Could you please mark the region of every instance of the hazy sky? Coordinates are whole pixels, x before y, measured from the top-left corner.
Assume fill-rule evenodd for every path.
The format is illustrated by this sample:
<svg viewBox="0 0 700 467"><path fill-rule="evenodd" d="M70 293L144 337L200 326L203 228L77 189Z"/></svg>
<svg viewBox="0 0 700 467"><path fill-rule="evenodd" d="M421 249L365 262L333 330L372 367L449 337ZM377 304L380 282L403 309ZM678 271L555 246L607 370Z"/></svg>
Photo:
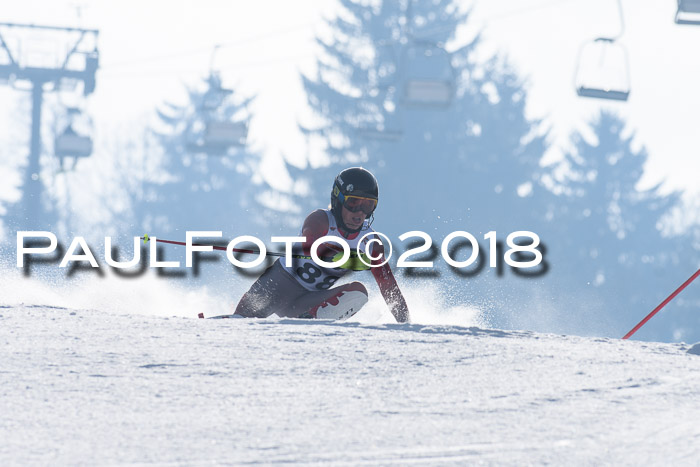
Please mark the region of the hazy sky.
<svg viewBox="0 0 700 467"><path fill-rule="evenodd" d="M75 0L26 0L3 6L0 21L88 27L100 29L101 64L96 91L90 98L89 109L95 119L97 144L106 132L152 113L154 108L164 100L183 101L183 83L191 84L207 74L214 44L223 44L214 61L226 83L245 95L257 94L250 137L254 147L263 151L271 162L281 155L302 165L306 149L304 138L299 134L296 123L308 113L299 76L300 71L313 72L316 49L313 43L314 34L324 29L323 17L332 16L337 8L336 2L303 0L290 1L137 1L133 0L84 2L79 22ZM700 62L697 58L700 41L700 26L678 26L673 23L676 0L623 0L626 32L620 41L627 49L631 66L631 94L628 103L610 103L576 97L573 84L577 53L583 42L599 36L614 35L620 26L615 2L611 0L486 0L464 3L474 7L471 20L461 33L465 38L480 30L483 38L481 53L484 58L495 52L503 53L527 80L529 91L528 116L542 118L551 131L553 145L546 160L556 159L573 129L583 129L585 122L603 106L615 108L629 121L630 129L636 132L636 143L645 145L650 154L644 186L666 179L668 188L684 188L700 196L700 134ZM0 87L0 102L9 103L18 93L5 86ZM0 125L4 128L11 116L11 106L0 105Z"/></svg>

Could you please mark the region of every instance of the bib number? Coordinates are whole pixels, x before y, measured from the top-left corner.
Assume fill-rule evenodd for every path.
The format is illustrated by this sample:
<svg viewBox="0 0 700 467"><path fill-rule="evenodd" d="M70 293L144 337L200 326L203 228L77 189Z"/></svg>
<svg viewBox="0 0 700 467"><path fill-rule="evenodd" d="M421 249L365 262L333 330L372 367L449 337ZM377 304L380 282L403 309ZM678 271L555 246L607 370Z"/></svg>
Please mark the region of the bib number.
<svg viewBox="0 0 700 467"><path fill-rule="evenodd" d="M306 263L301 267L296 268L296 274L301 280L309 284L314 284L317 280L317 279L323 275L323 271L317 266L312 263ZM327 275L323 279L315 285L315 288L321 290L326 290L332 287L335 282L340 278L336 276Z"/></svg>

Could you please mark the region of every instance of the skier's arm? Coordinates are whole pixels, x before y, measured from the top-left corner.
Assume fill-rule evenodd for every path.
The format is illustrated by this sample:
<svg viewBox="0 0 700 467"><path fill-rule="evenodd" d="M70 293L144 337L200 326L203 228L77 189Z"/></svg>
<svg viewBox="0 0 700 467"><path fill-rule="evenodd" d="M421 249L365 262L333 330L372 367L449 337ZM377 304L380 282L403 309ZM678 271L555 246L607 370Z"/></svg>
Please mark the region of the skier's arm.
<svg viewBox="0 0 700 467"><path fill-rule="evenodd" d="M407 304L388 263L380 267L373 267L371 271L379 287L381 293L395 318L398 323L410 322L410 316ZM382 255L378 259L373 260L371 264L379 264L384 260L383 247L380 246L375 253L374 248L372 256L377 258L377 251Z"/></svg>
<svg viewBox="0 0 700 467"><path fill-rule="evenodd" d="M318 239L328 234L329 226L328 218L325 211L318 209L309 214L305 220L302 229L302 234L307 240L302 244L303 254L310 255L311 245ZM318 256L323 256L325 253L322 246L318 252Z"/></svg>

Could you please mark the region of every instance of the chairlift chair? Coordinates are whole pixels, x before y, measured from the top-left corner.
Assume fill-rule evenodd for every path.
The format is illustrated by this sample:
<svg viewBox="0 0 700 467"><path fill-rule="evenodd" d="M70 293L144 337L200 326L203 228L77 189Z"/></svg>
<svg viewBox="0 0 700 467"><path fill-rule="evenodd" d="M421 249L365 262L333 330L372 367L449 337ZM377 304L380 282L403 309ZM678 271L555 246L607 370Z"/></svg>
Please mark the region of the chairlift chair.
<svg viewBox="0 0 700 467"><path fill-rule="evenodd" d="M213 147L226 146L224 147L239 146L245 146L248 132L248 126L246 122L212 121L207 123L204 135L204 142L205 146Z"/></svg>
<svg viewBox="0 0 700 467"><path fill-rule="evenodd" d="M55 137L54 144L54 153L60 160L60 171L74 170L79 159L89 157L93 151L93 140L88 136L79 135L73 129L71 124L59 135ZM66 165L66 158L68 158L70 165Z"/></svg>
<svg viewBox="0 0 700 467"><path fill-rule="evenodd" d="M235 147L242 147L246 145L248 130L248 126L247 122L235 122L219 120L212 120L205 123L204 128L199 137L195 136L187 145L187 149L194 152L204 153L208 155L225 155L230 148Z"/></svg>
<svg viewBox="0 0 700 467"><path fill-rule="evenodd" d="M626 49L613 38L600 37L583 45L580 50L575 75L575 85L577 94L582 97L586 97L624 101L628 99L630 92L630 84L629 63Z"/></svg>
<svg viewBox="0 0 700 467"><path fill-rule="evenodd" d="M62 118L64 121L64 129L54 138L54 154L60 158L71 157L75 159L89 157L93 151L93 142L92 138L84 133L85 129L91 130L92 126L92 122L88 116L84 115L79 107L66 107L66 114ZM75 130L76 123L81 131L79 132Z"/></svg>
<svg viewBox="0 0 700 467"><path fill-rule="evenodd" d="M81 158L88 157L92 154L93 148L93 140L88 136L83 136L76 133L70 125L64 132L56 137L54 143L54 151L56 156L61 157L72 157Z"/></svg>
<svg viewBox="0 0 700 467"><path fill-rule="evenodd" d="M700 0L677 0L677 11L675 17L675 24L700 25Z"/></svg>
<svg viewBox="0 0 700 467"><path fill-rule="evenodd" d="M221 79L217 72L211 68L208 80L209 88L202 98L199 111L203 113L204 124L203 128L191 134L187 148L192 151L205 153L209 155L225 155L230 148L246 146L248 131L248 120L234 122L218 116L216 111L222 106L229 95L233 94L233 90L221 87ZM190 132L194 129L190 127ZM218 45L214 50L216 52Z"/></svg>
<svg viewBox="0 0 700 467"><path fill-rule="evenodd" d="M455 74L450 55L445 49L435 44L418 42L410 45L405 48L402 56L400 73L403 79L403 88L402 103L408 105L436 107L446 107L450 105L453 99L455 87Z"/></svg>
<svg viewBox="0 0 700 467"><path fill-rule="evenodd" d="M357 129L358 136L365 139L383 142L398 142L403 136L403 130L396 128L387 128L383 125L378 124L373 126L362 126Z"/></svg>
<svg viewBox="0 0 700 467"><path fill-rule="evenodd" d="M621 0L617 0L617 9L620 26L618 34L612 37L599 37L582 45L578 56L575 74L575 88L579 96L612 100L626 101L630 93L630 81L629 62L627 52L623 45L616 42L623 36L625 29L624 17Z"/></svg>

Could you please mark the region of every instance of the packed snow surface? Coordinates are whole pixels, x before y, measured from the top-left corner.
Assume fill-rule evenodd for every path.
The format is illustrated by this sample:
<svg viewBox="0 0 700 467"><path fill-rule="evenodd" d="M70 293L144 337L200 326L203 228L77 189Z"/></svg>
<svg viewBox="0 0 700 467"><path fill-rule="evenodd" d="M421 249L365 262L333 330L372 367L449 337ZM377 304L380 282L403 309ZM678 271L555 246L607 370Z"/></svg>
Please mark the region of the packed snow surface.
<svg viewBox="0 0 700 467"><path fill-rule="evenodd" d="M558 464L697 465L700 461L700 357L689 352L690 346L493 330L476 327L318 322L302 320L217 320L108 313L104 311L39 305L15 304L0 307L0 464L80 465L138 463L178 464L317 463L341 465L376 464Z"/></svg>

